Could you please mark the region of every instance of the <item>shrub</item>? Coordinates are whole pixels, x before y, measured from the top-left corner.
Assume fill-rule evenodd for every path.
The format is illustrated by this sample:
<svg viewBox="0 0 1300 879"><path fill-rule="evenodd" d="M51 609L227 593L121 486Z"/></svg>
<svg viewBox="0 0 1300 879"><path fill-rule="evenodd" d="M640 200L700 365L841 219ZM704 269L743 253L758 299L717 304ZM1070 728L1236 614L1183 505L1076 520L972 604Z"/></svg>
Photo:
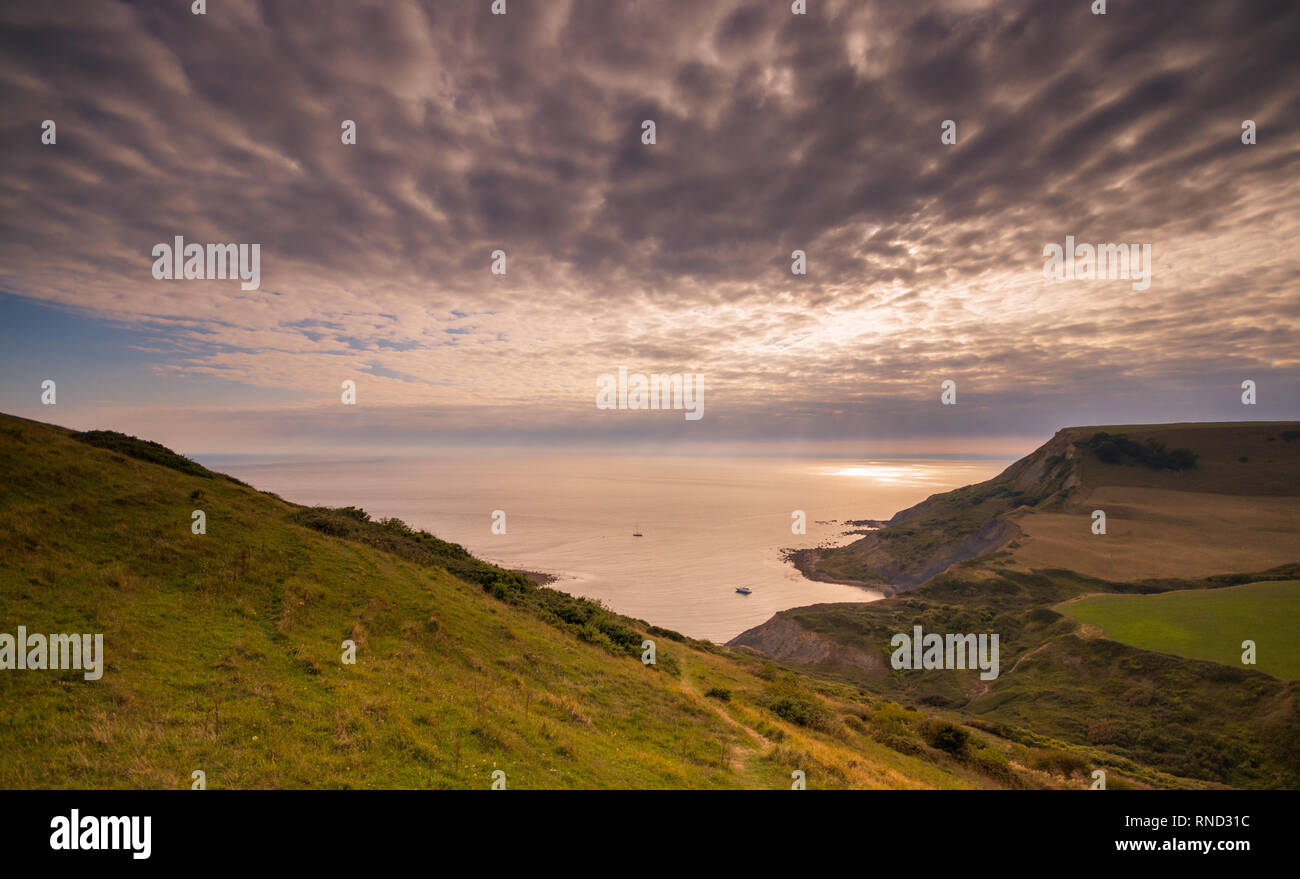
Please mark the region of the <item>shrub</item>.
<svg viewBox="0 0 1300 879"><path fill-rule="evenodd" d="M969 755L970 762L978 769L992 776L1004 779L1008 779L1014 776L1009 759L1002 753L994 748L984 745L972 749Z"/></svg>
<svg viewBox="0 0 1300 879"><path fill-rule="evenodd" d="M1112 464L1121 464L1123 461L1123 456L1115 442L1105 441L1093 447L1098 458L1105 463Z"/></svg>
<svg viewBox="0 0 1300 879"><path fill-rule="evenodd" d="M785 720L805 727L813 725L816 715L816 707L807 698L801 698L791 695L776 697L768 705L769 709L775 714Z"/></svg>
<svg viewBox="0 0 1300 879"><path fill-rule="evenodd" d="M675 678L680 678L681 674L680 666L673 655L661 652L656 655L656 664L652 667L669 675Z"/></svg>
<svg viewBox="0 0 1300 879"><path fill-rule="evenodd" d="M932 747L957 756L964 754L970 741L969 733L963 728L945 721L931 721L926 724L925 731L925 739Z"/></svg>
<svg viewBox="0 0 1300 879"><path fill-rule="evenodd" d="M887 735L904 736L909 733L907 712L902 706L894 702L885 702L873 712L870 719L874 728Z"/></svg>
<svg viewBox="0 0 1300 879"><path fill-rule="evenodd" d="M1102 462L1109 464L1141 464L1152 469L1182 470L1195 468L1198 458L1197 454L1186 448L1168 450L1162 442L1149 437L1143 444L1133 440L1123 434L1111 435L1105 432L1097 432L1085 444Z"/></svg>
<svg viewBox="0 0 1300 879"><path fill-rule="evenodd" d="M587 642L601 646L611 652L616 652L613 644L603 631L593 624L588 623L577 630L577 634L580 639Z"/></svg>
<svg viewBox="0 0 1300 879"><path fill-rule="evenodd" d="M74 434L74 438L85 443L192 475L212 479L214 474L197 463L174 452L161 444L114 431L94 430Z"/></svg>
<svg viewBox="0 0 1300 879"><path fill-rule="evenodd" d="M647 627L647 634L653 637L663 637L683 644L686 640L685 636L675 631L653 625Z"/></svg>
<svg viewBox="0 0 1300 879"><path fill-rule="evenodd" d="M730 701L732 695L730 689L719 687L711 687L704 695L709 698L714 698L724 702Z"/></svg>
<svg viewBox="0 0 1300 879"><path fill-rule="evenodd" d="M826 729L830 726L829 713L820 699L802 690L797 680L792 676L788 676L770 686L766 701L766 707L775 714L785 720L800 726L822 729Z"/></svg>
<svg viewBox="0 0 1300 879"><path fill-rule="evenodd" d="M384 550L419 564L439 567L462 580L479 585L483 591L504 602L531 607L545 620L615 654L638 654L644 637L624 620L598 602L536 585L522 573L501 568L476 558L460 545L442 540L427 532L413 529L399 518L386 518L375 522L364 509L353 507L334 508L314 507L298 509L289 517L291 521L329 535L359 542Z"/></svg>

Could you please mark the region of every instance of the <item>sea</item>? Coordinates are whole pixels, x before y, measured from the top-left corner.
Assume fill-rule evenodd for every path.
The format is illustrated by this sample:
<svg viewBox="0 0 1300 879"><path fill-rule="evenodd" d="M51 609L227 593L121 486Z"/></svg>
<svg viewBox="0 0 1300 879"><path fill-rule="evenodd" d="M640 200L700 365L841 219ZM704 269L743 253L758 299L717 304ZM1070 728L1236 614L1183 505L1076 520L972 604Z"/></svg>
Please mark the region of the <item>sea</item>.
<svg viewBox="0 0 1300 879"><path fill-rule="evenodd" d="M201 463L299 504L361 507L376 518L394 517L461 545L487 562L554 576L553 588L599 600L614 611L698 638L724 642L784 609L818 603L871 601L881 598L879 591L807 580L784 557L788 549L845 544L861 537L861 520L883 520L933 494L995 476L1012 458L810 458L456 448L389 457L194 455ZM801 517L805 533L795 533Z"/></svg>

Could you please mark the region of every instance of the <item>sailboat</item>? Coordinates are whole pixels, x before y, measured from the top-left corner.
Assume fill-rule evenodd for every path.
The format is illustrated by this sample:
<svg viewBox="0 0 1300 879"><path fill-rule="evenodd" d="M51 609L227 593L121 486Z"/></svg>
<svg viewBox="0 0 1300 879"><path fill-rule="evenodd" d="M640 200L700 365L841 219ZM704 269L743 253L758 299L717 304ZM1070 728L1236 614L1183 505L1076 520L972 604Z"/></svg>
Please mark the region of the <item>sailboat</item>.
<svg viewBox="0 0 1300 879"><path fill-rule="evenodd" d="M642 537L643 535L639 528L639 524L635 529L632 536L635 537Z"/></svg>

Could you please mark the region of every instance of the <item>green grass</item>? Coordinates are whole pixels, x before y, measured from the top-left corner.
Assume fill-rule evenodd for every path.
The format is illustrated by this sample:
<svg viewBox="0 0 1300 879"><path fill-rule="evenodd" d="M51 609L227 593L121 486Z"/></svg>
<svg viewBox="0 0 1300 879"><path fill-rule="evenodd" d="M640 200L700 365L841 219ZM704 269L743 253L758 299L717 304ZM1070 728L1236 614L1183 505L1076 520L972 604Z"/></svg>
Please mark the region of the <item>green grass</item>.
<svg viewBox="0 0 1300 879"><path fill-rule="evenodd" d="M84 434L0 414L0 632L103 633L106 662L102 680L86 682L78 670L0 670L0 788L185 788L201 769L210 788L489 788L493 769L505 770L509 788L789 788L791 770L804 770L810 787L1082 787L1086 781L1033 768L1018 744L992 738L974 755L941 753L923 740L928 716L919 714L886 735L866 722L878 704L854 687L779 673L756 657L688 639L553 590L475 559L459 547L390 520L375 522L359 511L302 507L188 463L162 447L114 434ZM639 644L647 636L657 642L658 665L642 665ZM191 510L206 511L207 534L191 533ZM340 662L345 638L358 644L356 665ZM729 691L726 702L704 694Z"/></svg>
<svg viewBox="0 0 1300 879"><path fill-rule="evenodd" d="M1182 591L1143 596L1115 595L1092 596L1062 605L1058 609L1069 616L1100 628L1105 637L1135 647L1242 668L1242 641L1253 640L1256 645L1256 669L1286 680L1300 680L1300 643L1295 638L1300 629L1300 580L1260 582L1220 589Z"/></svg>
<svg viewBox="0 0 1300 879"><path fill-rule="evenodd" d="M1084 634L1084 624L1052 608L1070 599L1096 592L1115 592L1117 597L1158 598L1173 594L1223 592L1246 583L1297 580L1300 565L1286 565L1272 571L1185 581L1110 583L1063 570L1031 572L996 570L972 561L906 594L871 603L824 604L784 611L779 616L834 643L879 657L875 670L837 660L837 650L806 672L857 685L872 695L929 711L948 712L979 728L1050 750L1067 750L1107 769L1121 768L1134 781L1160 788L1226 785L1241 788L1296 788L1300 783L1300 683L1280 679L1256 667L1199 661ZM985 684L974 671L933 671L920 674L891 670L888 663L892 633L909 631L917 623L927 632L999 632L1001 675ZM1294 621L1282 630L1295 632Z"/></svg>

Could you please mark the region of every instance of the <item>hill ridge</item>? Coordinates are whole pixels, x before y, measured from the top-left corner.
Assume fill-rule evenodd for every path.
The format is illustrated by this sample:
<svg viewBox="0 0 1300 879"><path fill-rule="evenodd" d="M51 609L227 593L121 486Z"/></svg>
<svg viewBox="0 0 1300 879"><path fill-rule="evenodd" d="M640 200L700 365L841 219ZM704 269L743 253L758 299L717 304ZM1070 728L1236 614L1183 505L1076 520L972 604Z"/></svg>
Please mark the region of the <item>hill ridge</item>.
<svg viewBox="0 0 1300 879"><path fill-rule="evenodd" d="M1002 550L1025 536L1024 517L1030 511L1063 511L1099 485L1133 482L1132 469L1150 470L1136 483L1164 483L1173 490L1247 494L1251 488L1268 496L1291 496L1300 489L1300 422L1246 422L1197 425L1106 425L1069 427L1058 430L1049 440L989 480L931 496L895 514L882 527L843 547L794 551L790 558L807 577L886 590L887 594L912 589L957 564ZM1229 481L1219 478L1220 456L1203 456L1181 444L1223 431L1244 442L1260 437L1286 452L1287 472L1266 474L1253 483L1242 478L1240 469ZM1215 467L1214 480L1207 486L1195 471ZM1107 464L1098 454L1114 458ZM1131 433L1142 441L1127 439Z"/></svg>

